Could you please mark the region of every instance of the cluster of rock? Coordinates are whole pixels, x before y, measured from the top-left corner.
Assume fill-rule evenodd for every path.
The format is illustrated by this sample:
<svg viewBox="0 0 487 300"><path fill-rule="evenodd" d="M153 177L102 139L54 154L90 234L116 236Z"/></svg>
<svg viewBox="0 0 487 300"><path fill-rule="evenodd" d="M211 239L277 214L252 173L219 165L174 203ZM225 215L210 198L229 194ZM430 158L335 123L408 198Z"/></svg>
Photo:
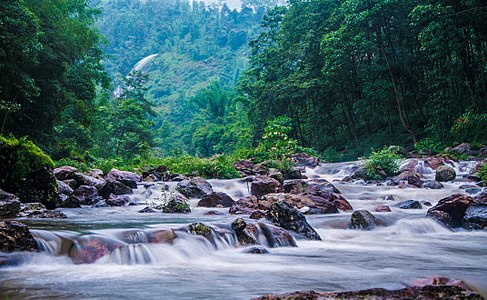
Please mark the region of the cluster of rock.
<svg viewBox="0 0 487 300"><path fill-rule="evenodd" d="M332 300L337 299L344 300L375 299L379 300L386 299L433 299L472 300L479 300L484 299L481 295L473 291L462 281L439 277L435 277L430 279L424 280L428 284L415 285L406 288L395 290L389 290L381 288L375 288L364 290L355 291L333 292L298 291L284 294L268 295L252 299L255 300Z"/></svg>
<svg viewBox="0 0 487 300"><path fill-rule="evenodd" d="M432 218L444 225L450 228L457 228L462 227L469 230L487 230L487 191L484 191L474 197L458 193L442 199L433 207L428 210L427 216Z"/></svg>

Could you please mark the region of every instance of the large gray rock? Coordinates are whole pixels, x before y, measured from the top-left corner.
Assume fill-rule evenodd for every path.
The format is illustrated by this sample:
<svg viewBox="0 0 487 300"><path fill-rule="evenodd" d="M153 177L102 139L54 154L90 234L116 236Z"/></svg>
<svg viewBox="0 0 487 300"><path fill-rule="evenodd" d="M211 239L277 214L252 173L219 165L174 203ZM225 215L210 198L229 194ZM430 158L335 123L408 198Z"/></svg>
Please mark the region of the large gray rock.
<svg viewBox="0 0 487 300"><path fill-rule="evenodd" d="M196 177L191 179L182 181L177 184L176 190L185 196L189 198L201 198L214 192L213 191L211 184L199 177Z"/></svg>
<svg viewBox="0 0 487 300"><path fill-rule="evenodd" d="M0 189L0 219L7 218L12 218L16 217L19 212L21 207L21 203L19 198L12 194L6 192Z"/></svg>
<svg viewBox="0 0 487 300"><path fill-rule="evenodd" d="M79 204L84 205L92 205L94 202L94 197L98 195L98 191L94 186L82 185L81 185L72 193L72 197L76 198L79 202Z"/></svg>
<svg viewBox="0 0 487 300"><path fill-rule="evenodd" d="M265 195L271 193L276 193L281 191L282 187L281 183L277 180L271 177L263 175L259 176L256 176L252 182L251 185L251 194L257 196L257 197Z"/></svg>
<svg viewBox="0 0 487 300"><path fill-rule="evenodd" d="M16 221L0 221L0 252L28 251L37 251L37 246L34 239L26 225Z"/></svg>
<svg viewBox="0 0 487 300"><path fill-rule="evenodd" d="M71 178L72 175L79 171L75 168L70 166L60 166L62 167L55 168L53 172L57 180L65 180Z"/></svg>
<svg viewBox="0 0 487 300"><path fill-rule="evenodd" d="M442 165L437 168L436 173L435 180L440 182L444 182L453 181L456 177L456 173L454 169L450 166L446 165Z"/></svg>
<svg viewBox="0 0 487 300"><path fill-rule="evenodd" d="M79 173L74 173L70 178L75 180L78 186L82 185L86 185L95 187L97 190L101 190L105 185L106 181L105 180L86 175Z"/></svg>
<svg viewBox="0 0 487 300"><path fill-rule="evenodd" d="M142 181L141 180L141 176L140 176L135 173L126 171L122 171L115 169L111 169L109 173L106 176L106 180L111 181L119 181L132 188L135 189L137 188L137 183Z"/></svg>

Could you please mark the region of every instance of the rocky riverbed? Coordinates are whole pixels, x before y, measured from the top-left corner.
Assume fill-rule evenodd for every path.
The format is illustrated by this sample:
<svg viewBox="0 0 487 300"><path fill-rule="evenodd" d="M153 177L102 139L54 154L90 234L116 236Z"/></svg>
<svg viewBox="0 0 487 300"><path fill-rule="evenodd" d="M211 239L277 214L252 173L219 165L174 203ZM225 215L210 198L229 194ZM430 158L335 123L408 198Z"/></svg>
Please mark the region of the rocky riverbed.
<svg viewBox="0 0 487 300"><path fill-rule="evenodd" d="M157 171L141 175L114 170L107 174L94 170L84 175L69 166L54 171L58 183L57 198L35 206L6 193L1 194L0 205L4 220L0 225L0 240L3 236L0 258L0 289L9 299L38 298L62 298L93 299L115 298L214 299L246 299L277 293L282 295L262 299L327 299L333 295L324 292L374 289L383 298L393 297L390 291L400 290L398 300L413 292L426 295L472 295L469 288L476 288L485 295L487 278L486 192L474 175L479 161L454 162L440 158L430 159L410 159L403 162L403 175L382 181L368 181L359 177L360 169L357 162L317 165L316 161L308 161L290 175L242 162L238 165L245 178L230 180L208 180L178 177L166 178ZM437 170L442 164L455 172L454 178L439 178ZM444 284L457 286L450 280L435 280L431 278L453 278L465 281L459 288L441 288ZM28 242L17 249L6 244L20 245L20 240ZM45 206L53 203L59 208L50 211ZM298 294L284 294L302 290L315 290ZM24 223L31 229L27 232L17 221ZM431 282L418 282L418 278L430 278ZM332 294L351 298L357 294ZM8 238L15 231L17 241ZM425 285L439 288L416 288Z"/></svg>

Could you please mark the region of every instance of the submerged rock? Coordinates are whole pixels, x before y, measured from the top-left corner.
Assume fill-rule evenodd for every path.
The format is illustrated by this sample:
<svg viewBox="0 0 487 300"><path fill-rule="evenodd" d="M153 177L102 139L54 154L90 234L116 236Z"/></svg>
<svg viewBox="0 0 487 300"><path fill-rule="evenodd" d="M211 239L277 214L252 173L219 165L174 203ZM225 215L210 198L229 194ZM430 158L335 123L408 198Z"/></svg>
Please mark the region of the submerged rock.
<svg viewBox="0 0 487 300"><path fill-rule="evenodd" d="M243 250L244 253L255 254L269 254L269 252L265 247L259 246L253 246Z"/></svg>
<svg viewBox="0 0 487 300"><path fill-rule="evenodd" d="M397 204L396 206L402 209L421 209L423 208L420 202L416 200L405 200L407 201L403 201Z"/></svg>
<svg viewBox="0 0 487 300"><path fill-rule="evenodd" d="M483 204L478 204L470 206L466 209L464 217L462 226L466 229L473 230L487 230L487 203L481 203Z"/></svg>
<svg viewBox="0 0 487 300"><path fill-rule="evenodd" d="M73 245L69 254L72 260L76 264L86 264L93 263L100 258L110 253L115 249L123 247L125 245L123 243L117 240L103 236L95 235L89 235L80 237L73 241Z"/></svg>
<svg viewBox="0 0 487 300"><path fill-rule="evenodd" d="M391 212L391 210L389 206L385 205L380 205L375 208L375 212Z"/></svg>
<svg viewBox="0 0 487 300"><path fill-rule="evenodd" d="M351 227L354 229L360 229L369 230L377 226L381 226L382 222L373 215L373 214L366 210L357 210L352 214L351 219Z"/></svg>
<svg viewBox="0 0 487 300"><path fill-rule="evenodd" d="M299 236L306 239L315 240L321 240L321 238L317 232L308 224L304 215L296 209L292 207L288 204L280 200L279 202L272 204L269 211L269 216L271 221L276 225L285 229L290 230L294 232Z"/></svg>
<svg viewBox="0 0 487 300"><path fill-rule="evenodd" d="M19 222L15 221L0 221L0 252L28 251L37 251L38 249L34 239L29 230L27 226Z"/></svg>

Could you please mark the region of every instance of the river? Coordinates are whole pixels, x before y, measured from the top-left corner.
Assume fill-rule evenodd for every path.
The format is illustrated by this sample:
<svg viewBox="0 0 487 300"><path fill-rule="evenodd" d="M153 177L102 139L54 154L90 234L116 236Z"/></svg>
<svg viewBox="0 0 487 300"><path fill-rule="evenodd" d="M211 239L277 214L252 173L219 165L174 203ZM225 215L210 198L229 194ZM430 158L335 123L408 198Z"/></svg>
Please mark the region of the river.
<svg viewBox="0 0 487 300"><path fill-rule="evenodd" d="M428 208L404 210L393 206L400 201L411 199L428 201L435 205L438 200L459 191L462 182L445 183L445 188L437 190L405 188L334 182L347 175L355 163L325 164L313 170L307 169L307 176L327 179L338 188L355 209L367 209L384 220L389 225L368 231L347 229L351 213L307 216L308 221L322 237L322 241L296 240L298 247L269 248L269 254L250 254L235 246L230 237L218 239L216 246L190 235L176 239L173 245L148 243L133 237L160 228L177 228L195 222L223 226L232 222L236 217L228 214L228 209L196 208L197 199L192 199L192 212L186 215L166 214L142 214L137 212L144 206L99 208L62 209L69 219L51 220L24 220L37 240L44 245L45 252L20 254L21 264L14 266L0 268L0 297L11 299L206 299L246 299L270 293L279 293L300 290L332 291L365 289L375 287L394 289L405 287L418 278L438 275L461 279L483 291L487 291L487 232L458 230L453 232L425 217ZM135 240L122 251L115 251L91 264L75 264L68 257L53 254L61 248L60 240L83 236L97 236L117 241L129 235ZM224 191L236 199L249 194L246 184L237 180L209 180L216 191ZM143 203L147 197L147 187L140 186L133 198ZM375 206L384 204L391 206L392 212L375 213ZM223 215L206 215L209 210L223 212ZM458 179L463 175L462 165L457 165ZM393 195L395 200L382 200L386 195Z"/></svg>

